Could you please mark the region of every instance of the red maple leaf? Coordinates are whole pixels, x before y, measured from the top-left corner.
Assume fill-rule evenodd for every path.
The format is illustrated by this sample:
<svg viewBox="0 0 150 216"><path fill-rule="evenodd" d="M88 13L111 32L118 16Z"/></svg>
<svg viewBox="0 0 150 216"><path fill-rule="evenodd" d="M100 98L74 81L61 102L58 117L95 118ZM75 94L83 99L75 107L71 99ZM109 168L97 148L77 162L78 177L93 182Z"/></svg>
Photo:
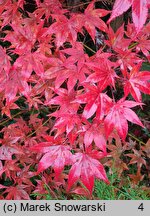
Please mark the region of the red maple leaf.
<svg viewBox="0 0 150 216"><path fill-rule="evenodd" d="M77 127L80 127L81 123L81 118L76 114L66 113L68 114L61 114L61 115L56 121L54 125L53 130L57 129L57 134L54 136L56 137L61 134L65 132L66 130L67 135Z"/></svg>
<svg viewBox="0 0 150 216"><path fill-rule="evenodd" d="M29 78L32 72L35 71L38 76L43 77L44 75L44 62L49 60L47 58L42 52L41 53L38 49L37 51L32 53L33 52L29 52L31 51L25 53L24 55L20 55L20 56L16 61L14 65L17 67L19 67L21 72L22 73L24 77Z"/></svg>
<svg viewBox="0 0 150 216"><path fill-rule="evenodd" d="M50 141L39 143L39 144L32 147L31 148L32 151L35 151L40 153L44 153L44 155L41 159L38 165L38 173L43 171L47 169L47 168L51 166L54 168L55 174L55 176L57 179L63 170L65 165L69 165L72 164L72 160L73 162L71 151L70 153L71 148L70 146L62 145L64 144L57 145L53 145L52 142L58 143L57 142L59 141L54 141L54 138L50 138L52 137L48 138L46 138Z"/></svg>
<svg viewBox="0 0 150 216"><path fill-rule="evenodd" d="M0 147L0 160L12 160L12 155L15 154L23 154L22 149L17 146L13 146L15 147L11 146L3 145Z"/></svg>
<svg viewBox="0 0 150 216"><path fill-rule="evenodd" d="M12 101L13 102L16 97L17 93L19 92L25 96L28 96L29 88L28 84L27 83L26 79L25 79L23 74L21 74L19 68L18 68L14 66L13 65L9 73L7 82L5 84L5 96L7 104L8 105L10 105Z"/></svg>
<svg viewBox="0 0 150 216"><path fill-rule="evenodd" d="M136 43L137 43L136 48L136 50L137 52L142 51L144 55L148 58L149 61L150 59L150 52L149 54L150 46L150 42L149 38L150 34L150 23L146 24L148 25L145 25L143 29L141 30L137 36L137 39L135 39Z"/></svg>
<svg viewBox="0 0 150 216"><path fill-rule="evenodd" d="M116 52L118 53L117 56L118 60L117 61L120 66L121 69L124 70L128 70L126 69L132 70L130 69L136 65L134 64L138 64L142 62L142 61L137 55L134 51L133 53L131 49L124 49L116 48Z"/></svg>
<svg viewBox="0 0 150 216"><path fill-rule="evenodd" d="M134 66L130 72L131 73L126 73L127 75L127 79L124 83L124 92L126 97L129 93L130 93L137 102L141 102L142 98L141 97L141 91L146 94L150 94L150 81L149 83L150 77L150 72L146 71L143 71L139 72L140 68L141 68L141 64L137 64L139 65Z"/></svg>
<svg viewBox="0 0 150 216"><path fill-rule="evenodd" d="M114 67L117 65L107 59L101 58L101 63L100 61L96 63L94 62L90 62L86 63L90 69L92 69L94 72L87 77L86 82L91 82L96 83L98 82L101 87L102 90L106 88L108 86L113 86L115 89L115 78L118 78L117 74L115 72Z"/></svg>
<svg viewBox="0 0 150 216"><path fill-rule="evenodd" d="M46 1L48 0L42 2L42 4L40 0L35 0L38 7L37 8L34 12L34 13L39 20L40 20L44 15L46 20L49 19L50 15L53 14L65 14L63 13L67 12L67 10L62 8L62 5L59 0L54 0L48 1L50 0Z"/></svg>
<svg viewBox="0 0 150 216"><path fill-rule="evenodd" d="M57 88L59 89L53 89L54 91L58 96L56 96L51 99L46 104L60 105L60 110L56 111L54 115L54 112L52 115L59 116L60 118L61 114L70 113L76 113L79 107L79 105L75 100L74 102L75 98L75 97L77 93L73 88L70 92L66 89L62 88ZM58 115L57 114L58 112Z"/></svg>
<svg viewBox="0 0 150 216"><path fill-rule="evenodd" d="M15 2L11 3L10 1L6 0L5 1L1 1L0 4L0 11L1 19L3 19L3 21L2 26L4 27L6 25L10 24L12 20L13 18L13 20L18 19L19 14L18 10L18 6L17 2ZM1 4L2 2L2 6Z"/></svg>
<svg viewBox="0 0 150 216"><path fill-rule="evenodd" d="M123 25L119 28L118 28L116 32L113 30L114 29L110 27L112 26L109 26L107 34L108 34L109 40L105 40L105 43L109 46L110 46L115 50L116 48L121 49L127 49L131 41L131 39L128 39L124 37L125 30L124 29L124 25Z"/></svg>
<svg viewBox="0 0 150 216"><path fill-rule="evenodd" d="M87 30L94 42L95 42L96 31L96 27L101 30L105 32L107 31L107 26L103 20L99 17L103 17L110 13L108 10L100 9L93 9L94 7L94 2L91 2L86 9L85 8L84 14L80 14L76 15L76 19L78 19L78 22Z"/></svg>
<svg viewBox="0 0 150 216"><path fill-rule="evenodd" d="M69 191L71 187L76 181L81 180L81 181L87 188L90 192L92 195L92 192L94 184L94 179L97 178L102 180L106 182L107 183L109 183L103 166L99 161L95 159L84 153L76 153L75 156L74 155L76 161L72 166L69 173L68 180L68 189Z"/></svg>
<svg viewBox="0 0 150 216"><path fill-rule="evenodd" d="M55 34L56 38L55 39L56 45L58 48L63 45L64 42L68 41L72 44L74 44L76 42L77 38L77 32L74 21L75 20L69 19L65 16L60 14L56 14L52 16L58 21L52 24L44 34L43 36L50 34Z"/></svg>
<svg viewBox="0 0 150 216"><path fill-rule="evenodd" d="M6 197L4 198L7 200L24 200L22 199L26 200L30 200L30 198L26 190L24 189L28 187L29 186L25 185L21 184L22 185L12 186L11 186L5 190L3 194L8 193Z"/></svg>
<svg viewBox="0 0 150 216"><path fill-rule="evenodd" d="M127 120L131 122L141 126L142 127L144 127L142 123L138 117L135 113L135 112L129 109L138 105L142 105L141 103L137 103L137 102L120 99L117 103L112 103L112 106L109 111L107 115L104 120L106 134L107 136L108 137L115 128L119 135L123 140L126 138L126 137L128 129L128 125Z"/></svg>
<svg viewBox="0 0 150 216"><path fill-rule="evenodd" d="M6 50L4 49L0 46L0 72L3 71L4 68L4 70L8 75L11 66L10 62L11 58L6 54ZM3 72L0 77L1 80L4 75L4 72Z"/></svg>
<svg viewBox="0 0 150 216"><path fill-rule="evenodd" d="M80 50L79 51L79 46L76 46L76 48L69 48L62 51L61 52L69 54L70 55L72 55L66 59L65 55L61 53L60 58L50 58L48 59L48 63L50 66L46 71L44 75L44 78L50 79L55 78L54 84L55 82L55 88L60 88L60 87L63 83L67 81L68 92L69 91L70 91L74 88L75 84L79 81L79 83L83 82L85 80L86 76L85 74L90 72L84 67L84 62L87 56L84 56L84 52ZM78 64L76 65L75 65L77 62L78 60Z"/></svg>
<svg viewBox="0 0 150 216"><path fill-rule="evenodd" d="M89 59L88 55L84 52L83 47L81 43L77 42L74 46L75 47L65 49L60 52L62 52L68 54L69 56L64 63L65 68L68 69L70 68L70 65L72 69L73 68L72 65L77 65L77 66L74 71L73 69L72 72L69 77L68 83L74 83L75 78L77 83L77 80L79 80L79 84L83 82L86 78L86 75L84 74L89 74L89 72L87 68L86 67L85 62Z"/></svg>
<svg viewBox="0 0 150 216"><path fill-rule="evenodd" d="M106 153L106 140L104 126L103 121L97 121L95 118L94 120L91 125L90 123L87 128L86 126L88 125L83 126L83 127L85 131L84 135L84 139L85 147L88 148L92 143L94 140L95 145L102 151L105 153Z"/></svg>
<svg viewBox="0 0 150 216"><path fill-rule="evenodd" d="M6 177L13 180L15 183L16 181L16 173L22 170L20 169L22 168L20 168L18 163L16 162L19 160L6 160L4 165L3 170L0 171L0 173L3 172L5 172Z"/></svg>
<svg viewBox="0 0 150 216"><path fill-rule="evenodd" d="M88 85L84 94L79 95L75 101L82 104L82 103L84 104L86 103L83 113L83 116L88 119L89 118L97 111L97 117L100 119L102 119L107 112L108 108L112 101L110 97L108 97L106 93L102 93L101 90L101 88L95 85Z"/></svg>

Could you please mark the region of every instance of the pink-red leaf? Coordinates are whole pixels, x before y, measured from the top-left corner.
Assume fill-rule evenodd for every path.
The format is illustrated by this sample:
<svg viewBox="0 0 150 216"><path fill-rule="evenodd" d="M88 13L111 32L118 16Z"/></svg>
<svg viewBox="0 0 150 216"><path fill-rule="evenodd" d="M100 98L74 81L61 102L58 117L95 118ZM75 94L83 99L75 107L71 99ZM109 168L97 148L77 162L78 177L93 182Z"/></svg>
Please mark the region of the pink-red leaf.
<svg viewBox="0 0 150 216"><path fill-rule="evenodd" d="M85 126L84 142L87 149L92 143L94 140L95 145L102 151L105 153L106 153L106 140L104 126L103 121L96 121L96 120L88 127L90 128L86 128Z"/></svg>
<svg viewBox="0 0 150 216"><path fill-rule="evenodd" d="M136 28L136 31L139 32L143 26L146 21L146 20L148 16L148 8L150 7L149 0L116 0L115 2L111 16L109 20L109 22L113 20L116 17L122 14L130 8L131 5L132 7L132 16L134 24Z"/></svg>
<svg viewBox="0 0 150 216"><path fill-rule="evenodd" d="M109 183L103 166L98 160L92 158L86 154L80 153L76 153L75 157L76 161L72 166L69 173L68 182L68 190L70 190L71 186L76 182L79 180L85 185L90 192L92 194L94 183L94 179L97 178L102 180L106 182L107 183Z"/></svg>
<svg viewBox="0 0 150 216"><path fill-rule="evenodd" d="M146 94L150 94L150 81L149 83L150 77L150 72L146 71L139 71L141 66L141 64L134 66L130 72L131 73L127 73L128 80L124 82L124 92L126 97L129 93L130 93L137 102L141 102L142 98L141 97L141 92L142 92Z"/></svg>
<svg viewBox="0 0 150 216"><path fill-rule="evenodd" d="M134 123L139 125L142 127L144 127L142 123L138 117L130 108L141 104L133 101L127 102L129 101L123 101L122 99L115 103L113 104L104 121L106 132L107 138L115 128L121 138L124 140L126 137L128 129L128 125L127 120Z"/></svg>
<svg viewBox="0 0 150 216"><path fill-rule="evenodd" d="M106 95L108 94L101 92L101 88L100 88L95 85L91 86L88 86L87 91L86 93L79 95L75 101L79 103L83 103L84 105L86 102L86 105L83 112L83 116L88 119L89 118L97 111L97 114L98 118L102 119L107 112L108 109L110 104L111 104L111 98Z"/></svg>
<svg viewBox="0 0 150 216"><path fill-rule="evenodd" d="M132 3L132 0L116 0L114 4L111 16L109 20L110 23L115 17L116 17L120 15L126 11L128 10Z"/></svg>
<svg viewBox="0 0 150 216"><path fill-rule="evenodd" d="M137 33L138 32L139 32L141 28L142 28L146 21L148 14L148 1L150 0L133 0L132 3L132 15L133 21L135 25Z"/></svg>
<svg viewBox="0 0 150 216"><path fill-rule="evenodd" d="M36 150L38 152L43 152L45 153L43 157L41 159L38 165L38 173L43 171L49 167L52 166L54 169L55 173L55 177L58 178L60 174L63 170L65 165L73 164L72 163L72 155L70 151L71 148L69 146L59 145L52 146L48 146L48 145L47 141L46 143L41 143L36 146L33 147L32 150Z"/></svg>

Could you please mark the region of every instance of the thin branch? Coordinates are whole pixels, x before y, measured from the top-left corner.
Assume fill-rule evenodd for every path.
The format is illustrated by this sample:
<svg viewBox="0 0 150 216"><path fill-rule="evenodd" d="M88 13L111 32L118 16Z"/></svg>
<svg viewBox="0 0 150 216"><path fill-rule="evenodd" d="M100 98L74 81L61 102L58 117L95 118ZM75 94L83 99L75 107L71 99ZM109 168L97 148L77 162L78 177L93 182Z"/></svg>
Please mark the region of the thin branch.
<svg viewBox="0 0 150 216"><path fill-rule="evenodd" d="M27 110L23 110L13 115L12 118L8 118L5 120L0 122L0 126L2 126L6 124L6 123L14 118L19 115L25 112Z"/></svg>
<svg viewBox="0 0 150 216"><path fill-rule="evenodd" d="M49 118L41 125L34 131L27 136L28 139L30 137L34 134L42 127L49 121L51 117Z"/></svg>
<svg viewBox="0 0 150 216"><path fill-rule="evenodd" d="M86 44L82 43L84 47L85 47L89 50L95 54L97 52L95 51L88 46Z"/></svg>
<svg viewBox="0 0 150 216"><path fill-rule="evenodd" d="M129 136L138 142L144 145L146 144L144 142L140 140L136 137L130 133L128 133L128 137Z"/></svg>

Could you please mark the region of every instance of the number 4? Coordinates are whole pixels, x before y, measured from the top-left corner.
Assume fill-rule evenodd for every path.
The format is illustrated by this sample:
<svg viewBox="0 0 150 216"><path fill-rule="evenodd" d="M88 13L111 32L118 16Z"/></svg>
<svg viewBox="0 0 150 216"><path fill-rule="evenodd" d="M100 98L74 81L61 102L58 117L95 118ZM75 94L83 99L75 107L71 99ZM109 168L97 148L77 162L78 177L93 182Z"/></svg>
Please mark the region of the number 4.
<svg viewBox="0 0 150 216"><path fill-rule="evenodd" d="M138 208L139 210L143 211L144 210L143 203L141 203Z"/></svg>

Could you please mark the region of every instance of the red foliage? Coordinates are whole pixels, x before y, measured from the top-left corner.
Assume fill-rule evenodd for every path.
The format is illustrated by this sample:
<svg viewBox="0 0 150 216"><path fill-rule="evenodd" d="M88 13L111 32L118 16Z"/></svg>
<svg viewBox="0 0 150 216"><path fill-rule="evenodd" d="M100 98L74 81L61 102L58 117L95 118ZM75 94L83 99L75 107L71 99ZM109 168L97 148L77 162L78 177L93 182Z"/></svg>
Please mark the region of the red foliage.
<svg viewBox="0 0 150 216"><path fill-rule="evenodd" d="M128 131L128 121L138 125L144 127L141 121L132 108L136 106L143 106L141 93L150 94L150 72L141 70L142 63L150 59L149 48L150 25L146 21L150 4L148 0L140 0L138 6L135 0L122 1L116 0L112 12L101 8L97 8L94 0L75 11L70 10L65 1L53 0L35 1L34 12L31 13L25 10L26 0L15 1L4 0L0 2L0 106L1 110L0 155L0 177L2 181L0 188L4 199L30 199L30 192L48 194L43 185L48 185L51 195L57 197L53 189L69 194L74 193L88 195L87 190L81 187L83 183L92 195L95 177L109 183L101 158L106 159L108 148L110 152L108 156L118 159L118 170L119 175L129 167L121 160L116 147L111 143L114 138L122 153L128 149L128 145L122 146L121 142L125 143ZM138 170L138 176L130 175L134 182L143 178L139 171L142 165L146 166L146 162L141 156L145 154L149 155L149 143L141 149L141 154L134 149L132 154L129 153L125 155L131 159L129 164L137 164ZM111 12L110 21L127 10L132 4L132 11L133 23L124 24L115 33L106 20ZM91 52L92 48L85 45L87 34L91 41L92 46L99 45L100 49L93 52L92 56L88 55L88 48ZM102 33L104 39L97 39L98 32ZM111 166L111 162L107 160L106 165Z"/></svg>
<svg viewBox="0 0 150 216"><path fill-rule="evenodd" d="M120 15L124 12L127 11L132 5L132 15L133 21L135 25L137 33L140 31L144 24L148 16L148 9L150 6L150 1L148 0L116 0L115 2L111 16L109 20L109 22L116 17Z"/></svg>

